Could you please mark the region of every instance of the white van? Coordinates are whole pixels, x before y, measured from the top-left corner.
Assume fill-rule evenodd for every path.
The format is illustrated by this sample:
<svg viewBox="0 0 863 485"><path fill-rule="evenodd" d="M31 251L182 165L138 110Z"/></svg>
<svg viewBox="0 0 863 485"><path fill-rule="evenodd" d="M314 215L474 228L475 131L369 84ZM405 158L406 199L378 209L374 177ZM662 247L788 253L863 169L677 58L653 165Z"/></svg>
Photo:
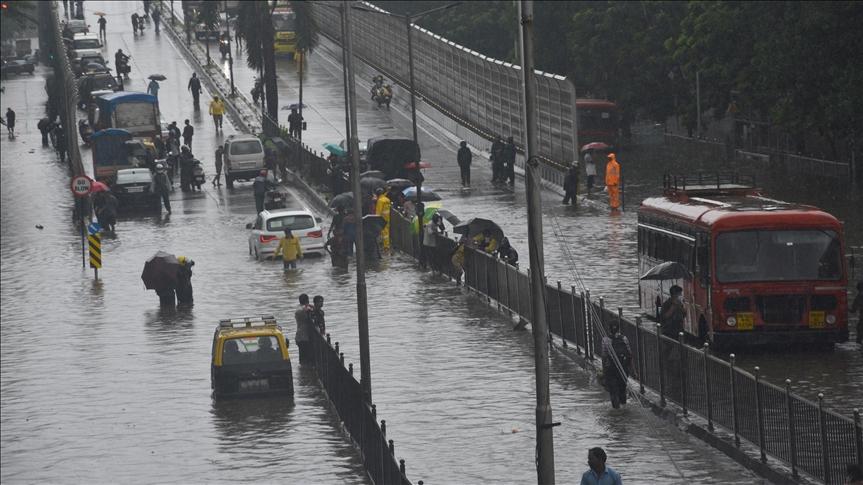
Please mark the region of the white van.
<svg viewBox="0 0 863 485"><path fill-rule="evenodd" d="M79 59L83 57L101 56L102 52L102 44L97 34L82 33L74 34L71 48L75 59Z"/></svg>
<svg viewBox="0 0 863 485"><path fill-rule="evenodd" d="M265 156L263 144L256 136L244 134L229 135L224 144L224 167L227 187L232 189L234 180L253 180L265 167Z"/></svg>

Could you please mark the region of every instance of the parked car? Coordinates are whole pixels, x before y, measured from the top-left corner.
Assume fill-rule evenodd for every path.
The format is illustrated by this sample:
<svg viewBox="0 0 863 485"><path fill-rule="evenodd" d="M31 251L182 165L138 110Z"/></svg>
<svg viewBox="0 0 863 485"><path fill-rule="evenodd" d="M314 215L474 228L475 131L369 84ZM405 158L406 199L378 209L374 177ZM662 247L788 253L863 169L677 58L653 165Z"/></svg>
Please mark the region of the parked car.
<svg viewBox="0 0 863 485"><path fill-rule="evenodd" d="M2 59L2 67L0 73L3 77L7 77L10 74L19 74L23 73L34 74L35 70L35 64L26 60L20 59Z"/></svg>
<svg viewBox="0 0 863 485"><path fill-rule="evenodd" d="M77 33L79 34L74 34L71 46L71 48L76 58L83 57L83 56L101 54L102 48L101 40L97 34L83 33Z"/></svg>
<svg viewBox="0 0 863 485"><path fill-rule="evenodd" d="M250 223L246 226L250 231L248 241L250 254L255 256L256 260L272 257L278 245L280 237L284 236L284 230L290 228L293 234L299 238L301 247L303 252L323 252L324 241L321 225L322 219L306 209L279 209L275 210L265 210L259 213L254 223Z"/></svg>
<svg viewBox="0 0 863 485"><path fill-rule="evenodd" d="M272 315L256 316L221 320L215 330L212 345L211 370L211 385L215 399L246 396L265 395L293 395L292 367L288 349L288 344L283 330Z"/></svg>
<svg viewBox="0 0 863 485"><path fill-rule="evenodd" d="M74 59L71 62L71 66L77 78L78 77L96 73L108 73L112 70L108 66L107 61L103 58L101 54L96 54Z"/></svg>
<svg viewBox="0 0 863 485"><path fill-rule="evenodd" d="M224 146L224 156L226 184L229 189L233 187L234 180L253 180L265 166L265 156L262 141L253 135L237 134L228 136Z"/></svg>
<svg viewBox="0 0 863 485"><path fill-rule="evenodd" d="M91 102L93 98L100 95L118 91L120 88L115 79L109 72L102 72L83 76L78 79L79 109L86 109Z"/></svg>
<svg viewBox="0 0 863 485"><path fill-rule="evenodd" d="M121 207L125 208L138 206L139 207L144 206L149 208L158 207L159 201L156 194L153 191L153 173L147 168L131 168L117 171L116 180L112 187L112 191L120 203Z"/></svg>
<svg viewBox="0 0 863 485"><path fill-rule="evenodd" d="M84 20L76 19L72 19L63 23L63 29L69 31L67 32L71 34L70 39L76 34L89 32L89 26Z"/></svg>

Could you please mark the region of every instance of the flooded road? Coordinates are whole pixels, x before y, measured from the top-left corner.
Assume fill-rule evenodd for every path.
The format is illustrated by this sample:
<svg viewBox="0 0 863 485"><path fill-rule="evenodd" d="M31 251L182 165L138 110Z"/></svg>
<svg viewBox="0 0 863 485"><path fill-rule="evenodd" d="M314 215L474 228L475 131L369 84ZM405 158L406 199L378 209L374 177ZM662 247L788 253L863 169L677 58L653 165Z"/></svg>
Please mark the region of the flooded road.
<svg viewBox="0 0 863 485"><path fill-rule="evenodd" d="M43 82L37 77L5 81L4 104L13 98L21 120L19 138L1 141L0 178L15 181L0 192L2 211L0 345L0 448L3 483L158 482L187 483L218 482L367 483L358 454L350 444L310 370L295 364L295 399L253 400L215 405L210 396L209 363L212 332L219 318L272 312L292 337L295 329L292 315L298 293L325 295L328 328L349 361L358 365L354 271L334 270L326 259L308 258L293 272L284 274L278 261L257 263L248 254L246 223L253 219L254 204L249 183L230 191L207 184L202 194L172 193L173 215L129 214L120 218L116 236L103 239L103 268L94 282L92 270L80 268L80 238L72 224L67 172L48 149L41 148L35 122L42 114ZM408 477L428 483L529 483L534 481L534 397L532 339L529 332L512 332L513 321L445 280L417 270L412 260L395 254L368 271L372 385L379 418L386 419L397 457L406 459ZM567 357L552 352L551 396L556 420L555 443L558 482L574 483L586 468L586 449L605 446L611 464L630 483L753 484L760 480L717 451L677 431L636 406L613 411L602 388ZM169 77L160 90L160 105L167 121L191 118L196 126L194 148L212 177L212 152L219 140L206 114L194 114L184 85L191 73L165 35L156 39L150 29L136 39L122 27L139 2L92 2L85 7L109 13L107 53L120 46L134 56L132 89L143 89L146 75L159 71ZM161 311L155 294L144 289L139 277L144 260L159 249L194 258L195 307L181 311ZM452 209L461 214L474 204L495 202L516 212L523 206L523 195L480 186L477 198L453 198ZM430 182L447 190L445 173L430 171ZM506 227L516 234L518 213ZM303 204L294 193L291 204Z"/></svg>

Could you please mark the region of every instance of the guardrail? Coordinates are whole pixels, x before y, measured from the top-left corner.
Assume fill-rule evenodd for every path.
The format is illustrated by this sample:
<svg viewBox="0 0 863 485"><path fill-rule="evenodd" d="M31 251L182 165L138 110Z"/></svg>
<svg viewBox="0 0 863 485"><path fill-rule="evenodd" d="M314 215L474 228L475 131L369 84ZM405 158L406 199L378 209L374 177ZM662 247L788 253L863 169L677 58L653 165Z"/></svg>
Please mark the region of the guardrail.
<svg viewBox="0 0 863 485"><path fill-rule="evenodd" d="M661 335L659 324L644 324L640 316L630 319L625 318L622 309L610 310L602 298L592 299L589 291L580 292L573 286L568 289L558 282L554 285L545 284L545 300L549 329L563 347L573 347L576 352L595 365L600 352L603 329L612 321L618 322L621 331L633 345L633 378L641 395L649 389L658 394L661 408L674 401L681 409L683 414L694 413L706 419L708 431L712 433L720 426L731 432L737 448L743 439L759 449L761 461L766 463L769 456L791 467L794 478L801 472L829 484L842 484L847 464L863 463L863 429L859 410L855 408L853 419L825 408L822 396L814 403L792 392L790 381L779 387L762 379L756 367L755 375L736 368L733 354L725 361L710 354L707 347L697 349L684 344L682 336L677 340ZM465 286L497 304L499 309L529 322L531 317L530 275L481 251L465 248L464 267L457 267L451 257L458 242L438 235L435 247L426 247L424 251L432 270L464 282ZM390 221L391 239L394 247L418 259L418 239L408 219L393 210Z"/></svg>
<svg viewBox="0 0 863 485"><path fill-rule="evenodd" d="M56 105L66 133L66 138L68 162L73 175L81 175L86 174L81 158L78 142L79 136L77 132L77 105L78 101L77 82L71 67L65 43L63 42L56 2L38 2L38 13L40 21L47 27L40 28L40 34L47 34L50 38L46 43L52 51L47 54L53 67L54 77L48 83L49 100Z"/></svg>
<svg viewBox="0 0 863 485"><path fill-rule="evenodd" d="M377 421L376 405L366 402L361 384L353 377L353 363L345 367L344 353L340 351L338 341L333 347L329 333L325 337L313 331L313 345L317 375L329 398L335 407L346 429L359 448L363 458L364 466L373 482L382 485L389 484L412 485L405 474L405 459L396 459L394 441L387 438L387 426L385 420Z"/></svg>

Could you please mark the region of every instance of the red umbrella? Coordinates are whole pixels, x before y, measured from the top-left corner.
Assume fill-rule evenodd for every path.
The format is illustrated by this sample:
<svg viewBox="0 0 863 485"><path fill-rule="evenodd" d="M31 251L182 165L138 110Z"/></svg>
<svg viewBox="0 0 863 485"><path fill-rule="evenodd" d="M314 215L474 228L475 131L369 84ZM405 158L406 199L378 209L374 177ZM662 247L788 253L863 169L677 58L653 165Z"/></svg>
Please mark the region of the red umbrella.
<svg viewBox="0 0 863 485"><path fill-rule="evenodd" d="M94 181L91 186L91 193L104 192L110 191L110 189L105 183L98 181Z"/></svg>
<svg viewBox="0 0 863 485"><path fill-rule="evenodd" d="M605 150L609 148L608 144L601 142L593 142L585 145L581 148L581 153L589 150Z"/></svg>

